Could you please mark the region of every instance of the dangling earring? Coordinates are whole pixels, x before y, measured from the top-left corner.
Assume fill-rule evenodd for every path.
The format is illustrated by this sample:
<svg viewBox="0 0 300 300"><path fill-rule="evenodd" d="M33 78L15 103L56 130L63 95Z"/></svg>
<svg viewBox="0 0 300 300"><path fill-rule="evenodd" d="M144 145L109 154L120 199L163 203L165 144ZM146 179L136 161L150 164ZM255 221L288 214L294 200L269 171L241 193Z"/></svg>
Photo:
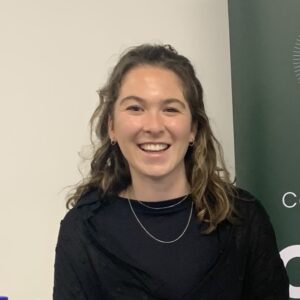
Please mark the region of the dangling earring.
<svg viewBox="0 0 300 300"><path fill-rule="evenodd" d="M116 140L115 142L112 138L111 140L111 144L112 146L116 145Z"/></svg>
<svg viewBox="0 0 300 300"><path fill-rule="evenodd" d="M190 142L189 143L189 147L193 147L195 142L195 140L194 140Z"/></svg>

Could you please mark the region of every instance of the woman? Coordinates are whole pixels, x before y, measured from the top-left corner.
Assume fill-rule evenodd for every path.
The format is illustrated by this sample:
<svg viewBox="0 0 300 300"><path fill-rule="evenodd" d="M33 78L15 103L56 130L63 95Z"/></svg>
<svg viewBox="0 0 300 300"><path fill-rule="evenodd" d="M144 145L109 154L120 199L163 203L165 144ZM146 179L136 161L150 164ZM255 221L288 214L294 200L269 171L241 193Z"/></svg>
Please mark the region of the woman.
<svg viewBox="0 0 300 300"><path fill-rule="evenodd" d="M68 206L72 208L62 222L56 252L54 294L54 300L85 299L202 299L256 299L288 299L288 278L278 253L274 232L264 209L250 194L234 187L224 166L221 149L213 134L204 108L201 85L189 60L175 51L171 46L151 45L142 45L131 49L122 56L113 70L105 87L100 90L100 103L90 121L98 143L91 165L90 175L68 200Z"/></svg>

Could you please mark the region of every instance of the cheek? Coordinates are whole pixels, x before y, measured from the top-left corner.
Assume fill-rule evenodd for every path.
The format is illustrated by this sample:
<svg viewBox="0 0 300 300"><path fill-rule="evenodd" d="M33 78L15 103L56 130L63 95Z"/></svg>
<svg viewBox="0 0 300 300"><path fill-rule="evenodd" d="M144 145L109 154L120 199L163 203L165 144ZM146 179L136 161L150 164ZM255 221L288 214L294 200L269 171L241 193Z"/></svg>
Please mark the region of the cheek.
<svg viewBox="0 0 300 300"><path fill-rule="evenodd" d="M192 130L190 122L179 122L181 123L176 122L172 122L169 124L169 128L171 132L173 132L174 135L185 140L190 138L192 134Z"/></svg>
<svg viewBox="0 0 300 300"><path fill-rule="evenodd" d="M122 140L123 140L133 135L138 132L140 127L140 123L138 119L137 121L137 118L128 118L128 115L125 119L122 115L116 118L114 124L114 130L116 137Z"/></svg>

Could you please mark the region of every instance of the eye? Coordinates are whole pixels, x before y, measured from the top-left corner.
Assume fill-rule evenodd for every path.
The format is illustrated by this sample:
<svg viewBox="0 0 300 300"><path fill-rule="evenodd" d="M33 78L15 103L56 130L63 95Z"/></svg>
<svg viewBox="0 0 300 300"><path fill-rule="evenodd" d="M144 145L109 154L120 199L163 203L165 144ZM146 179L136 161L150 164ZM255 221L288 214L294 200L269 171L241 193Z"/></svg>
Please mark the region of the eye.
<svg viewBox="0 0 300 300"><path fill-rule="evenodd" d="M166 112L171 113L176 113L180 111L176 108L174 107L173 107L167 107L163 110Z"/></svg>
<svg viewBox="0 0 300 300"><path fill-rule="evenodd" d="M142 108L138 105L131 105L127 107L126 106L126 110L131 111L138 112L142 110Z"/></svg>

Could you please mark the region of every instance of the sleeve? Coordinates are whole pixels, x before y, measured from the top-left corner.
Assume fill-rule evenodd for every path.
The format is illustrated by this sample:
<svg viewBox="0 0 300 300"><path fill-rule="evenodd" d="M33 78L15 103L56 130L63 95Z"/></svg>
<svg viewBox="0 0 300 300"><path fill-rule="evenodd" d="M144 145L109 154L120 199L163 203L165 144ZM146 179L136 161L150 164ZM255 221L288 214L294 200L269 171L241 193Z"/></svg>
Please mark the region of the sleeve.
<svg viewBox="0 0 300 300"><path fill-rule="evenodd" d="M69 250L70 248L68 244L72 242L70 238L68 232L65 227L64 221L62 221L60 227L56 249L55 257L54 274L53 300L69 300L73 299L80 300L87 300L83 293L83 289L81 288L81 284L77 274L76 266L72 260L73 255Z"/></svg>
<svg viewBox="0 0 300 300"><path fill-rule="evenodd" d="M255 209L250 220L249 229L250 233L249 240L249 252L247 264L246 279L246 283L244 292L245 296L244 299L251 300L289 300L289 282L286 270L279 254L275 234L272 225L266 212L262 205L257 201L255 201Z"/></svg>
<svg viewBox="0 0 300 300"><path fill-rule="evenodd" d="M76 218L74 218L74 213L70 211L61 223L56 250L54 273L54 277L53 300L87 300L88 298L85 291L84 282L82 281L81 266L80 267L81 256L83 252L79 243L80 237L80 231L76 227Z"/></svg>

